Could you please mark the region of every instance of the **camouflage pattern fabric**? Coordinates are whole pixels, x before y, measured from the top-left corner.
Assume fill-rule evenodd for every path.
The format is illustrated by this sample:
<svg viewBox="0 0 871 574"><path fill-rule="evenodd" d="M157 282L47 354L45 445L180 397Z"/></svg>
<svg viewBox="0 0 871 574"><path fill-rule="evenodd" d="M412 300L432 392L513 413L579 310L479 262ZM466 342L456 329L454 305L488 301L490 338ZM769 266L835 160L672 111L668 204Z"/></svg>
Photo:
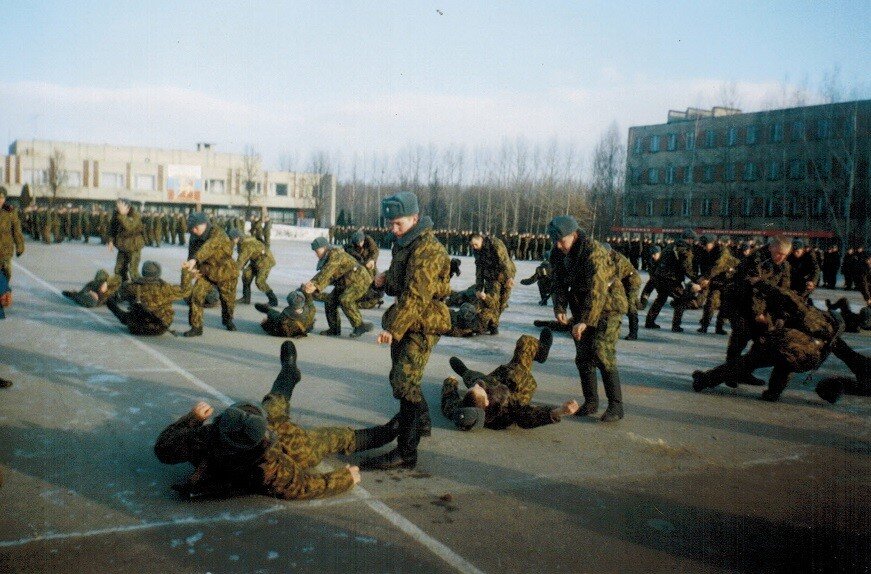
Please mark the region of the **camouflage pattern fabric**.
<svg viewBox="0 0 871 574"><path fill-rule="evenodd" d="M316 311L310 296L300 314L295 313L293 309L288 306L281 313L271 308L267 310L267 317L261 323L261 327L270 335L282 337L299 337L304 336L314 328Z"/></svg>
<svg viewBox="0 0 871 574"><path fill-rule="evenodd" d="M122 215L116 211L113 215L109 225L109 235L115 246L119 251L132 252L141 251L145 244L145 231L140 214L131 208L127 215Z"/></svg>
<svg viewBox="0 0 871 574"><path fill-rule="evenodd" d="M374 239L370 235L365 235L362 246L352 243L345 248L347 252L351 255L369 271L373 278L378 274L377 267L377 263L379 255L379 249ZM371 262L372 268L366 266Z"/></svg>
<svg viewBox="0 0 871 574"><path fill-rule="evenodd" d="M225 232L216 226L210 225L201 237L191 240L188 251L194 251L192 258L197 261L197 268L202 275L194 282L190 298L189 320L191 327L202 328L203 307L207 296L214 286L218 289L222 311L222 320L224 324L232 320L235 307L236 284L238 279L238 270L232 256L233 246Z"/></svg>
<svg viewBox="0 0 871 574"><path fill-rule="evenodd" d="M642 282L640 275L628 258L616 250L612 249L609 253L615 265L617 276L623 285L627 300L628 309L627 313L635 313L638 309L638 300Z"/></svg>
<svg viewBox="0 0 871 574"><path fill-rule="evenodd" d="M122 281L133 280L139 278L139 265L141 257L141 250L133 251L126 251L118 250L113 273L122 278Z"/></svg>
<svg viewBox="0 0 871 574"><path fill-rule="evenodd" d="M272 290L267 281L268 275L276 263L273 255L263 243L252 237L244 237L239 240L237 247L238 256L236 261L238 269L242 270L243 284L249 286L254 279L259 290L265 293Z"/></svg>
<svg viewBox="0 0 871 574"><path fill-rule="evenodd" d="M346 281L346 287L335 287L325 301L325 313L329 328L335 332L339 332L341 328L341 321L338 311L339 307L344 312L353 328L360 326L363 321L357 302L365 296L372 281L372 277L361 267L352 272L352 277Z"/></svg>
<svg viewBox="0 0 871 574"><path fill-rule="evenodd" d="M12 268L11 259L14 254L20 255L24 253L25 245L20 221L16 210L5 203L0 210L0 267L6 275L9 281L12 277Z"/></svg>
<svg viewBox="0 0 871 574"><path fill-rule="evenodd" d="M480 308L482 319L488 328L494 328L498 327L501 314L507 308L511 290L508 284L509 279L513 279L516 274L516 268L505 245L499 238L489 237L484 237L481 249L475 251L476 273L476 290L484 292L487 296L481 303Z"/></svg>
<svg viewBox="0 0 871 574"><path fill-rule="evenodd" d="M389 376L390 383L393 390L393 396L397 399L404 399L413 403L420 403L422 399L421 386L424 370L432 351L439 339L439 335L426 334L410 331L405 333L401 340L394 339L391 345L391 355L392 365Z"/></svg>
<svg viewBox="0 0 871 574"><path fill-rule="evenodd" d="M351 283L360 284L366 280L361 275L369 276L367 286L371 283L371 275L349 254L342 248L329 248L323 256L323 263L318 272L311 280L318 290L322 292L331 284L338 288L346 287Z"/></svg>
<svg viewBox="0 0 871 574"><path fill-rule="evenodd" d="M450 307L460 307L462 304L467 302L477 304L478 300L476 296L475 286L473 285L462 291L454 291L452 290L445 300L446 305Z"/></svg>
<svg viewBox="0 0 871 574"><path fill-rule="evenodd" d="M576 364L579 369L592 363L602 371L615 371L617 367L616 358L616 344L619 337L621 322L621 315L609 315L602 317L594 327L588 326L580 340L575 342L576 350Z"/></svg>
<svg viewBox="0 0 871 574"><path fill-rule="evenodd" d="M188 271L184 270L181 277L181 282L179 286L172 285L160 279L152 280L141 278L122 285L117 294L117 299L131 303L131 313L137 306L146 314L154 316L166 329L171 325L174 317L173 302L189 297L192 291L191 280L191 275ZM128 323L128 327L133 331L133 325Z"/></svg>

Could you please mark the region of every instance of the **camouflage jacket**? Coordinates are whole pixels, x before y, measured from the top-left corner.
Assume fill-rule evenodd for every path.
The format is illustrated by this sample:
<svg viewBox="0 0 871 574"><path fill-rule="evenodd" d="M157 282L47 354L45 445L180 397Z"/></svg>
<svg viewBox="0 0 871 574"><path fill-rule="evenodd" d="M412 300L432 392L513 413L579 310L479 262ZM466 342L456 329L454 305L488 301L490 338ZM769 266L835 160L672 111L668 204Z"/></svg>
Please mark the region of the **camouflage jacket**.
<svg viewBox="0 0 871 574"><path fill-rule="evenodd" d="M192 235L192 239L189 245L189 253L193 253L190 258L197 260L197 268L204 277L214 282L221 282L235 280L238 276L238 269L233 258L233 244L223 230L214 225L210 225L202 235L198 237Z"/></svg>
<svg viewBox="0 0 871 574"><path fill-rule="evenodd" d="M134 252L142 249L145 244L145 229L140 214L131 208L127 215L122 215L116 211L112 216L109 226L109 236L114 245L119 251Z"/></svg>
<svg viewBox="0 0 871 574"><path fill-rule="evenodd" d="M697 278L694 267L694 260L692 248L684 242L680 241L671 246L663 249L660 261L653 274L658 281L671 285L681 284L686 277L696 282Z"/></svg>
<svg viewBox="0 0 871 574"><path fill-rule="evenodd" d="M171 325L174 317L173 302L191 296L191 274L185 270L182 273L180 286L171 285L160 279L151 280L140 277L130 282L124 283L118 291L118 298L133 304L137 304L156 317L167 327Z"/></svg>
<svg viewBox="0 0 871 574"><path fill-rule="evenodd" d="M757 316L765 312L765 306L755 294L758 288L758 283L753 284L756 279L773 286L785 290L789 290L791 282L791 271L789 263L785 261L779 265L774 263L770 256L770 251L766 249L759 249L746 258L736 269L733 289L739 306L739 311L750 312L753 316Z"/></svg>
<svg viewBox="0 0 871 574"><path fill-rule="evenodd" d="M699 266L700 278L706 279L710 281L714 281L724 275L731 276L740 262L737 258L732 255L728 247L716 245L712 251L703 256Z"/></svg>
<svg viewBox="0 0 871 574"><path fill-rule="evenodd" d="M820 267L813 253L807 251L801 258L795 257L793 253L787 258L790 266L790 281L791 289L799 294L806 294L808 291L806 284L808 282L812 282L816 285L819 281Z"/></svg>
<svg viewBox="0 0 871 574"><path fill-rule="evenodd" d="M238 256L236 261L238 269L243 269L249 262L258 267L271 267L275 265L275 260L270 250L260 241L253 237L247 236L240 239L237 245L237 250Z"/></svg>
<svg viewBox="0 0 871 574"><path fill-rule="evenodd" d="M641 276L626 256L617 251L612 249L610 253L611 258L615 265L617 274L623 285L626 296L628 300L637 299L642 283Z"/></svg>
<svg viewBox="0 0 871 574"><path fill-rule="evenodd" d="M10 259L13 254L23 255L25 248L25 244L20 221L16 210L10 205L4 204L0 211L0 260Z"/></svg>
<svg viewBox="0 0 871 574"><path fill-rule="evenodd" d="M262 329L271 335L285 337L298 337L307 333L313 328L315 321L316 310L311 297L307 296L306 304L302 309L300 313L296 313L292 307L288 306L274 319L270 316L261 322Z"/></svg>
<svg viewBox="0 0 871 574"><path fill-rule="evenodd" d="M336 247L330 247L324 254L322 259L319 263L319 272L310 280L321 293L331 284L338 288L342 289L351 284L363 283L367 285L371 283L372 278L368 271L343 249Z"/></svg>
<svg viewBox="0 0 871 574"><path fill-rule="evenodd" d="M551 264L554 275L554 314L566 313L566 305L571 311L573 323L583 323L591 327L597 325L603 316L622 315L628 311L628 303L623 285L617 274L617 268L606 250L596 241L579 235L568 254L563 254L558 248L551 251Z"/></svg>
<svg viewBox="0 0 871 574"><path fill-rule="evenodd" d="M377 262L379 254L379 249L374 239L368 235L365 235L362 247L352 243L346 247L346 251L360 263L365 266L370 262L374 263L372 268L377 267Z"/></svg>
<svg viewBox="0 0 871 574"><path fill-rule="evenodd" d="M529 375L517 385L511 385L499 370L508 367L504 365L496 369L489 379L482 379L479 383L484 389L488 396L489 404L485 410L485 427L495 430L505 429L514 424L522 428L533 428L559 421L560 417L553 418L552 408L531 403L531 399L536 387L534 379ZM506 382L497 382L501 380Z"/></svg>
<svg viewBox="0 0 871 574"><path fill-rule="evenodd" d="M385 292L397 299L385 313L382 319L382 327L391 333L395 340L401 340L407 331L428 334L444 334L450 330L450 314L444 300L450 293L450 259L444 247L435 237L432 231L432 220L424 215L415 227L393 243L391 265L386 272Z"/></svg>
<svg viewBox="0 0 871 574"><path fill-rule="evenodd" d="M476 289L480 291L485 289L488 283L494 282L503 284L515 276L516 272L515 264L511 259L505 244L498 238L488 236L483 238L483 243L481 249L474 252L476 267Z"/></svg>

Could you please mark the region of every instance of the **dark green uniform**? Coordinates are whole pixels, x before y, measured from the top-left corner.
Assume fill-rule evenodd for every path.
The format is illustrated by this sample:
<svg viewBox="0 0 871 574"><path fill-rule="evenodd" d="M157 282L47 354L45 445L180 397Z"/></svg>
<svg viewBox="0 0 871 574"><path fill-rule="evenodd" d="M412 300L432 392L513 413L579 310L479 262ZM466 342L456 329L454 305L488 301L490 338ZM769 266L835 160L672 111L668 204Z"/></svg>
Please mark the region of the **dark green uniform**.
<svg viewBox="0 0 871 574"><path fill-rule="evenodd" d="M675 300L675 312L672 325L674 330L679 329L683 308L682 304L686 295L683 283L685 277L695 281L697 278L694 267L692 246L681 240L663 249L661 259L652 274L653 286L657 291L657 295L647 314L645 328L658 328L655 321L670 296Z"/></svg>
<svg viewBox="0 0 871 574"><path fill-rule="evenodd" d="M16 210L11 206L4 203L0 211L0 271L6 274L7 280L11 281L12 275L12 255L21 256L25 250L25 245L20 222Z"/></svg>
<svg viewBox="0 0 871 574"><path fill-rule="evenodd" d="M137 278L139 274L139 263L141 255L141 251L145 244L145 232L140 215L131 207L127 215L122 215L116 211L113 215L109 225L108 233L110 240L118 251L114 274L120 276L123 281Z"/></svg>
<svg viewBox="0 0 871 574"><path fill-rule="evenodd" d="M302 309L296 310L289 306L280 312L271 308L265 309L266 317L261 323L263 330L270 335L281 337L303 337L314 328L316 310L311 297L306 295L306 303Z"/></svg>
<svg viewBox="0 0 871 574"><path fill-rule="evenodd" d="M629 332L627 336L628 341L637 339L638 331L638 304L642 281L639 273L626 256L616 250L612 249L610 253L611 258L615 265L618 278L622 282L627 301L627 314L629 325Z"/></svg>
<svg viewBox="0 0 871 574"><path fill-rule="evenodd" d="M191 275L185 269L182 273L180 286L172 285L158 278L152 279L141 276L130 282L124 283L113 298L107 301L107 306L129 330L132 335L160 335L166 332L171 325L174 317L173 302L189 297L191 293ZM118 305L119 301L129 303L129 311L123 311Z"/></svg>
<svg viewBox="0 0 871 574"><path fill-rule="evenodd" d="M521 284L526 285L538 284L540 299L539 305L546 306L551 295L552 289L552 273L549 260L544 260L540 265L536 267L535 272L528 278L521 280Z"/></svg>
<svg viewBox="0 0 871 574"><path fill-rule="evenodd" d="M322 294L329 285L333 284L333 290L325 299L325 312L330 332L334 334L339 334L341 329L341 322L338 312L340 306L354 329L358 328L363 322L357 303L366 293L372 282L372 277L367 270L342 248L332 247L325 252L318 265L320 271L310 280Z"/></svg>
<svg viewBox="0 0 871 574"><path fill-rule="evenodd" d="M263 243L253 237L246 236L239 239L237 246L237 267L242 270L243 292L243 299L247 295L250 299L250 287L253 279L261 292L266 293L273 291L267 282L268 275L276 263L273 254Z"/></svg>
<svg viewBox="0 0 871 574"><path fill-rule="evenodd" d="M734 278L735 271L740 261L732 255L728 247L724 245L717 245L706 255L705 260L700 266L701 279L709 281L699 332L706 332L709 326L714 311L719 308L722 291ZM724 315L721 311L717 317L715 329L717 333L723 334Z"/></svg>
<svg viewBox="0 0 871 574"><path fill-rule="evenodd" d="M63 295L71 299L81 306L88 308L93 308L103 304L116 293L121 284L120 276L114 275L110 276L106 271L101 269L97 271L93 280L87 283L79 291L63 290Z"/></svg>
<svg viewBox="0 0 871 574"><path fill-rule="evenodd" d="M492 331L498 330L500 315L507 308L511 290L508 280L513 280L516 273L516 268L504 243L498 238L488 236L483 238L482 248L474 251L476 266L476 290L487 295L480 305L481 318L487 328Z"/></svg>
<svg viewBox="0 0 871 574"><path fill-rule="evenodd" d="M223 325L228 326L232 323L235 306L235 293L239 272L233 257L233 244L224 231L214 225L210 225L200 237L192 235L189 247L190 259L195 259L200 276L194 283L190 299L189 323L192 328L201 329L203 324L203 308L206 298L213 287L217 288L220 300Z"/></svg>

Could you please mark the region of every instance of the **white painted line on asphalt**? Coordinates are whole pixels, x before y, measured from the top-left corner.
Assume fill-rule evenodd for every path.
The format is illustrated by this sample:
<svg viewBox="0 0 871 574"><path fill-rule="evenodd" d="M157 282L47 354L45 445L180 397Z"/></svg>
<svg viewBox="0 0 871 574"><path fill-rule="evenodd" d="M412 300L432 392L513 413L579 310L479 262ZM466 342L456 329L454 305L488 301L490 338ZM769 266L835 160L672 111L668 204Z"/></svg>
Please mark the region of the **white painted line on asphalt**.
<svg viewBox="0 0 871 574"><path fill-rule="evenodd" d="M483 572L442 543L429 535L397 512L382 502L374 499L372 495L364 488L358 485L357 489L367 505L371 509L460 572L466 574L483 574ZM175 363L158 350L149 346L127 332L118 330L136 346L154 357L172 371L177 373L202 390L223 402L228 406L235 402L227 396ZM61 291L16 262L12 262L15 267L49 290L62 297ZM113 325L107 319L86 308L80 310L103 324L109 326ZM112 532L111 528L106 532Z"/></svg>

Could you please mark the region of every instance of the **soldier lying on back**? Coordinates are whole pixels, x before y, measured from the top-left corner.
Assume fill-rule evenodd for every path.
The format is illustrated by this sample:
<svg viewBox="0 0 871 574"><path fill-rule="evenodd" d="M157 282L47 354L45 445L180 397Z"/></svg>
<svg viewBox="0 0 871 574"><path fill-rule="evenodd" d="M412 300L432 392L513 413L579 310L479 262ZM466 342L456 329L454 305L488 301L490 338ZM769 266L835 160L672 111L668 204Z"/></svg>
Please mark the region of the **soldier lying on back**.
<svg viewBox="0 0 871 574"><path fill-rule="evenodd" d="M862 330L871 330L871 306L865 306L857 313L852 311L848 301L845 297L841 297L834 304L828 299L825 300L827 309L832 313L837 310L840 311L840 317L845 326L845 332L856 333Z"/></svg>
<svg viewBox="0 0 871 574"><path fill-rule="evenodd" d="M233 494L256 493L287 499L310 499L338 494L350 489L361 480L357 466L347 466L324 474L314 469L326 455L342 452L346 454L379 447L395 439L397 431L395 419L382 426L355 430L348 427L325 427L307 430L291 422L289 408L292 393L301 376L296 363L296 349L291 341L285 341L281 348L281 370L260 406L249 402L234 403L211 422L207 422L215 410L205 402L197 403L190 412L166 428L158 438L154 449L159 461L169 464L189 462L195 467L194 473L184 482L172 487L185 496L225 496Z"/></svg>
<svg viewBox="0 0 871 574"><path fill-rule="evenodd" d="M168 331L174 318L173 302L190 296L192 287L191 282L193 275L185 269L182 270L181 285L177 286L167 283L160 278L161 268L157 262L147 260L142 266L141 274L133 281L122 284L117 293L106 301L106 305L119 320L128 327L129 332L134 335L160 335ZM127 303L130 309L124 312L119 303Z"/></svg>
<svg viewBox="0 0 871 574"><path fill-rule="evenodd" d="M574 414L580 408L576 401L571 400L556 408L530 404L537 385L531 373L532 361L543 363L546 359L552 342L552 335L549 329L544 329L539 340L527 335L521 335L516 344L514 355L509 363L500 366L489 374L471 370L457 357L450 357L451 367L462 379L468 390L461 399L458 390L458 381L452 377L445 379L442 391L441 412L461 430L472 430L484 427L500 431L515 423L522 428L533 428L561 421L561 416Z"/></svg>
<svg viewBox="0 0 871 574"><path fill-rule="evenodd" d="M289 293L287 297L288 306L280 312L266 304L260 303L255 304L256 309L266 314L266 318L261 322L261 326L265 332L271 335L281 337L305 337L307 333L311 331L314 326L316 313L313 299L310 295L306 295L302 290L296 290Z"/></svg>
<svg viewBox="0 0 871 574"><path fill-rule="evenodd" d="M102 305L117 291L121 284L121 280L119 276L115 275L111 276L105 270L101 269L96 272L93 280L88 282L78 291L66 290L62 292L65 297L67 297L83 307L92 308Z"/></svg>
<svg viewBox="0 0 871 574"><path fill-rule="evenodd" d="M464 290L458 291L451 290L451 292L445 300L445 304L450 307L459 307L465 303L472 303L477 305L478 299L476 295L476 287L473 285Z"/></svg>
<svg viewBox="0 0 871 574"><path fill-rule="evenodd" d="M475 305L471 303L463 303L458 310L452 309L449 310L451 321L451 330L444 335L451 337L470 337L483 334L484 330L483 325L478 311Z"/></svg>

